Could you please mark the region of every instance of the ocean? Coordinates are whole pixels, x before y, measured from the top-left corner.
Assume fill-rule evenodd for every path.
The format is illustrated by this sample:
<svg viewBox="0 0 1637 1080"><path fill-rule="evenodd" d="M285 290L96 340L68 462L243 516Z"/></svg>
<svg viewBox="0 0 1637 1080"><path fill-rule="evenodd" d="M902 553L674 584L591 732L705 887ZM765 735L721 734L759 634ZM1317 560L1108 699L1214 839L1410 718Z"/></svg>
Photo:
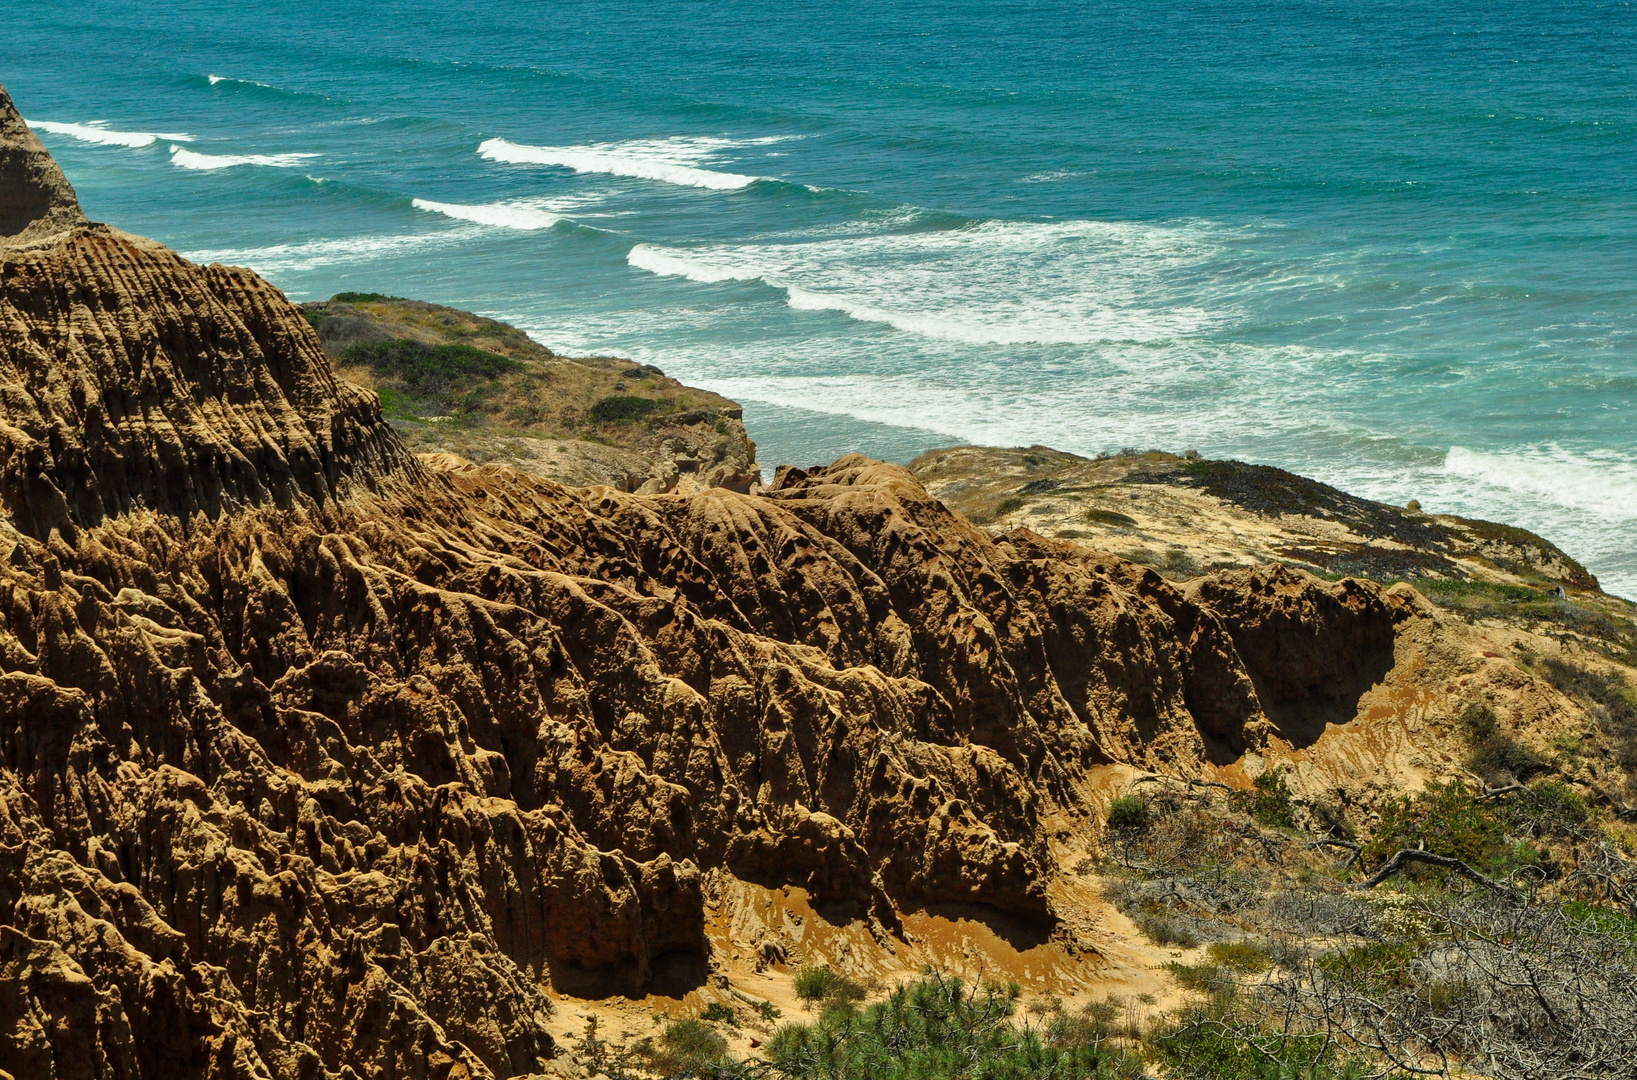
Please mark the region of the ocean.
<svg viewBox="0 0 1637 1080"><path fill-rule="evenodd" d="M90 216L154 237L193 258L252 266L297 300L369 290L453 304L512 322L557 351L631 356L740 401L764 465L821 463L852 450L895 461L958 442L1049 446L1081 453L1152 447L1274 464L1372 498L1525 525L1587 563L1610 591L1637 598L1637 9L1629 2L1080 3L1012 0L835 4L459 0L394 4L6 3L0 78L65 169Z"/></svg>

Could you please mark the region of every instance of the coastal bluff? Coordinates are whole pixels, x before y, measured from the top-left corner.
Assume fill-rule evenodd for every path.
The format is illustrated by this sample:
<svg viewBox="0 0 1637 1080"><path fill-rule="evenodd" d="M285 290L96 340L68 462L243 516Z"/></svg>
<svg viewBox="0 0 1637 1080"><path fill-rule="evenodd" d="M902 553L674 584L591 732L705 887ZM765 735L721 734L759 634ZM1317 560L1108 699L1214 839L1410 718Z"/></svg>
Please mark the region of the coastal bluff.
<svg viewBox="0 0 1637 1080"><path fill-rule="evenodd" d="M1409 584L1323 576L1276 562L1223 568L1179 580L1075 538L977 524L931 493L924 475L854 454L809 470L782 467L764 490L731 402L629 451L648 463L617 484L568 485L505 461L414 450L423 428L395 428L380 390L340 377L323 341L327 317L391 322L376 300L306 313L248 269L194 265L160 244L85 220L70 186L0 90L0 1075L14 1080L409 1077L428 1080L586 1075L565 1037L583 1018L784 996L796 965L822 963L881 978L957 960L1008 975L1041 993L1119 980L1159 988L1158 957L1113 933L1111 908L1073 869L1099 845L1109 799L1135 776L1153 773L1244 790L1272 764L1286 765L1301 817L1368 824L1382 798L1449 773L1460 710L1482 699L1535 743L1587 727L1587 706L1514 662L1545 630L1451 615ZM621 363L584 375L595 396L675 401L686 419L693 391ZM1569 778L1605 806L1625 798L1621 763L1588 751ZM371 376L397 392L435 394L388 361ZM441 344L400 321L378 341Z"/></svg>

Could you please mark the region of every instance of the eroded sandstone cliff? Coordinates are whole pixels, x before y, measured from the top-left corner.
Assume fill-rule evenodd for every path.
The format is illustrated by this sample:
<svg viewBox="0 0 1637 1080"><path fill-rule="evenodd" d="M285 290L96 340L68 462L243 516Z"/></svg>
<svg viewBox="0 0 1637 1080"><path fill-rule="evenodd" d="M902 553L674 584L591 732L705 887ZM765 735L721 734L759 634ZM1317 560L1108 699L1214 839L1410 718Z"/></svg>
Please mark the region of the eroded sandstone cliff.
<svg viewBox="0 0 1637 1080"><path fill-rule="evenodd" d="M591 995L700 984L726 961L707 936L708 881L795 886L890 949L909 914L947 904L978 905L1052 932L1057 843L1093 825L1087 771L1116 762L1187 775L1270 748L1303 746L1386 673L1404 628L1428 619L1412 592L1279 570L1236 571L1181 590L1138 565L1019 529L997 538L943 507L907 470L852 456L811 472L784 468L769 492L645 495L561 486L509 468L408 453L371 393L335 379L311 327L278 291L245 270L194 266L158 245L82 220L59 173L0 247L0 1070L17 1077L510 1077L542 1071L553 1054L550 990ZM0 188L50 172L4 97Z"/></svg>

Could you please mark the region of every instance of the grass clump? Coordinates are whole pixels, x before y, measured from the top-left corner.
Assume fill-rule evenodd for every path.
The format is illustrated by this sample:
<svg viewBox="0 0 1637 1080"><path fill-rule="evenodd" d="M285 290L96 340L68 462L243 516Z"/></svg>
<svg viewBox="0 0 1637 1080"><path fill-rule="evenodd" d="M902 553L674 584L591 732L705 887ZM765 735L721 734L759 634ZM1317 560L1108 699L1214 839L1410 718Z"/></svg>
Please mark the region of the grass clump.
<svg viewBox="0 0 1637 1080"><path fill-rule="evenodd" d="M643 1049L642 1056L651 1069L667 1076L684 1075L709 1076L716 1075L721 1067L728 1063L727 1040L703 1020L696 1017L670 1021L657 1044L649 1043Z"/></svg>
<svg viewBox="0 0 1637 1080"><path fill-rule="evenodd" d="M1272 827L1289 829L1295 827L1294 806L1285 778L1285 769L1277 768L1263 773L1254 779L1252 789L1248 791L1235 791L1229 795L1229 804L1231 809L1249 814L1256 821Z"/></svg>
<svg viewBox="0 0 1637 1080"><path fill-rule="evenodd" d="M660 400L628 395L613 395L597 401L589 411L589 419L595 423L629 423L645 418L650 415L667 409L667 403Z"/></svg>
<svg viewBox="0 0 1637 1080"><path fill-rule="evenodd" d="M807 966L798 969L794 975L794 988L798 998L811 1007L819 1006L827 1010L836 1008L851 1009L866 997L866 989L862 983L827 966Z"/></svg>
<svg viewBox="0 0 1637 1080"><path fill-rule="evenodd" d="M782 1027L769 1043L767 1056L775 1074L795 1080L913 1080L950 1077L991 1078L995 1080L1053 1077L1062 1080L1120 1080L1142 1076L1142 1061L1108 1045L1103 1025L1062 1017L1039 1026L1012 1023L1020 992L1017 984L969 987L959 979L929 973L918 982L897 987L884 1000L859 1013L830 1010L817 1023Z"/></svg>
<svg viewBox="0 0 1637 1080"><path fill-rule="evenodd" d="M1230 942L1216 942L1209 947L1208 954L1213 962L1233 970L1249 974L1259 974L1274 965L1273 957L1267 947L1257 942L1245 940Z"/></svg>
<svg viewBox="0 0 1637 1080"><path fill-rule="evenodd" d="M1124 796L1114 799L1109 808L1107 822L1109 829L1138 832L1147 829L1154 821L1154 814L1147 801L1137 796Z"/></svg>

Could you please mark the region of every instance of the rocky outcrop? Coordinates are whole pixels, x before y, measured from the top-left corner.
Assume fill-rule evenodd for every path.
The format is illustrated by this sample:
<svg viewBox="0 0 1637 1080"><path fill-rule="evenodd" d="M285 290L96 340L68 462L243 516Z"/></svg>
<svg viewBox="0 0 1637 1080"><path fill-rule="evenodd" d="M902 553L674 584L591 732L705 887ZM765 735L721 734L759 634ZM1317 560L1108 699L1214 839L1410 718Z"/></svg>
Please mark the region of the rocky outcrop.
<svg viewBox="0 0 1637 1080"><path fill-rule="evenodd" d="M0 181L0 247L47 243L86 220L73 190L60 168L23 121L4 88L0 86Z"/></svg>
<svg viewBox="0 0 1637 1080"><path fill-rule="evenodd" d="M565 357L539 345L514 326L443 305L371 294L343 293L330 300L304 303L301 309L342 378L380 390L390 420L411 449L509 465L529 473L572 486L602 485L642 493L693 492L719 486L747 493L763 479L737 403L670 378L655 366L611 357ZM413 361L416 347L458 351L426 372L417 371Z"/></svg>
<svg viewBox="0 0 1637 1080"><path fill-rule="evenodd" d="M651 495L562 486L508 467L409 454L370 392L334 379L312 328L276 290L244 270L194 266L153 243L85 224L49 244L0 250L0 1030L0 1068L18 1077L513 1077L539 1072L552 1054L549 989L639 993L661 972L708 972L702 879L707 871L809 889L818 903L889 938L903 912L939 904L983 905L1049 927L1050 830L1089 828L1086 770L1113 761L1186 772L1278 737L1258 695L1271 686L1289 711L1319 691L1244 660L1239 642L1273 643L1298 667L1376 639L1384 600L1376 586L1246 574L1186 593L1136 565L1018 530L996 539L936 502L907 470L854 456L808 472L785 469L765 496L723 490Z"/></svg>

